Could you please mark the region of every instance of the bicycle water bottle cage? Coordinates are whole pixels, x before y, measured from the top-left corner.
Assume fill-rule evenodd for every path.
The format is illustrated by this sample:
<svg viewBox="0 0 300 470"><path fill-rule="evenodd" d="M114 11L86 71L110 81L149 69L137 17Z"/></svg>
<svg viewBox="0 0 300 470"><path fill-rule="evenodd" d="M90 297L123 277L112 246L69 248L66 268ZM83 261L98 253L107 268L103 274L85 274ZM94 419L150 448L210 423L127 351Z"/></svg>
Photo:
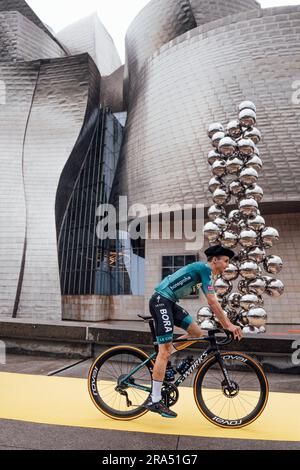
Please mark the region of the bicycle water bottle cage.
<svg viewBox="0 0 300 470"><path fill-rule="evenodd" d="M172 364L169 362L167 366L165 377L165 381L169 382L173 382L175 379L176 372L173 368Z"/></svg>

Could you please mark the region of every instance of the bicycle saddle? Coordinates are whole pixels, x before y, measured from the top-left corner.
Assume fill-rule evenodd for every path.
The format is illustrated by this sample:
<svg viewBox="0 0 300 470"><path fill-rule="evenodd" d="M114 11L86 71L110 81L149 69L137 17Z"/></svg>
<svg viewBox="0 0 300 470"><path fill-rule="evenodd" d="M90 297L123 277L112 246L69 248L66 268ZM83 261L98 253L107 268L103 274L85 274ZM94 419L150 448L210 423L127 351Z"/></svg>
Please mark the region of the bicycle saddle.
<svg viewBox="0 0 300 470"><path fill-rule="evenodd" d="M137 316L142 319L142 320L147 322L148 321L152 319L152 316L148 314L138 314Z"/></svg>

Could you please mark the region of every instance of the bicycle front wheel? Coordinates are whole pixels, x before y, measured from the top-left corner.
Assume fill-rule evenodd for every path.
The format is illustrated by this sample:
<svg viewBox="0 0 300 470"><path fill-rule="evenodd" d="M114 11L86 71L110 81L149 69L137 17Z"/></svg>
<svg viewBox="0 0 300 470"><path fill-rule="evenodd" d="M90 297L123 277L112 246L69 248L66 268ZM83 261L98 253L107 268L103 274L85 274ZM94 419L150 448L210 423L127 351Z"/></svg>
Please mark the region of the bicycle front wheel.
<svg viewBox="0 0 300 470"><path fill-rule="evenodd" d="M147 400L151 391L152 381L152 371L154 364L147 354L141 350L132 346L117 346L106 351L97 358L91 367L88 379L88 387L91 399L97 408L108 417L119 420L128 420L135 419L143 415L148 411L142 406Z"/></svg>
<svg viewBox="0 0 300 470"><path fill-rule="evenodd" d="M229 379L231 383L231 387L229 387L219 362L216 356L210 357L197 372L194 383L194 396L197 406L200 411L209 421L218 426L224 428L240 428L250 424L258 418L264 410L268 400L269 387L267 379L261 365L248 356L234 352L222 352L220 354Z"/></svg>

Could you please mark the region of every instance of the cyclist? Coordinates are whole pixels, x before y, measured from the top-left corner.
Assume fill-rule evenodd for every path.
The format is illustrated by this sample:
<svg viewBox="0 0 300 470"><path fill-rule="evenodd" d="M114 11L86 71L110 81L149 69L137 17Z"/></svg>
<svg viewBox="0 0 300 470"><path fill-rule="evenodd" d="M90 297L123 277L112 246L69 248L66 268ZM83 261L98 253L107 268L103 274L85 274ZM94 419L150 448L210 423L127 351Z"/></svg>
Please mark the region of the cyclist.
<svg viewBox="0 0 300 470"><path fill-rule="evenodd" d="M233 258L234 252L219 245L208 248L205 252L207 259L207 263L201 262L194 262L180 269L173 274L165 278L160 284L155 287L155 291L149 302L150 313L154 319L159 349L152 375L152 393L144 406L150 411L157 413L166 418L176 418L177 414L165 406L162 400L161 390L165 376L167 365L171 355L177 351L172 343L174 325L186 330L188 334L180 338L190 338L203 337L203 332L199 326L192 318L177 302L191 293L195 287L200 285L210 307L224 329L231 331L236 339L241 340L243 336L241 328L231 323L224 313L215 293L213 285L213 278L223 273L228 266L229 260Z"/></svg>

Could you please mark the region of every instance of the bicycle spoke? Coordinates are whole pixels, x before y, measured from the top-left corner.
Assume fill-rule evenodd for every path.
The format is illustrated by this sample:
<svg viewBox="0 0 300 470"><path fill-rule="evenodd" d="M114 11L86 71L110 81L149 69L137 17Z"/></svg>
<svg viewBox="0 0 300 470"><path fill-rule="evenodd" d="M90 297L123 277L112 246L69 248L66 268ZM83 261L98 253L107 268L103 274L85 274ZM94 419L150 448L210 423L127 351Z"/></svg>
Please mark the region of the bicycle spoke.
<svg viewBox="0 0 300 470"><path fill-rule="evenodd" d="M211 407L213 411L214 408L221 399L225 397L222 395L221 394L218 400L216 400L216 401L213 405L212 403L212 407Z"/></svg>

